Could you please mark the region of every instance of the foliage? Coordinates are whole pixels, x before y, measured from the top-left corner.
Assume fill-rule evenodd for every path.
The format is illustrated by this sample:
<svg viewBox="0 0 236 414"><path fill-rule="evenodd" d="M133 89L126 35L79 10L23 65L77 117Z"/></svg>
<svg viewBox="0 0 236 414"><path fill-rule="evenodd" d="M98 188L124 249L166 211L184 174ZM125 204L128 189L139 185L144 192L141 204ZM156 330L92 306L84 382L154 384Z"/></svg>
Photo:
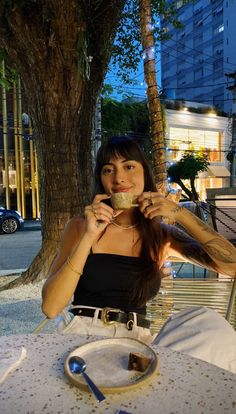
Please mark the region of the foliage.
<svg viewBox="0 0 236 414"><path fill-rule="evenodd" d="M131 73L136 70L141 58L142 54L140 28L139 13L138 0L127 0L119 24L116 38L114 44L111 64L120 79L128 84L131 82L130 77ZM156 45L156 51L158 51L158 45L160 41L170 38L170 34L166 33L165 28L161 28L159 23L161 15L176 28L181 28L182 25L177 18L176 13L175 1L171 2L168 2L168 6L166 0L153 0L152 3L153 11L152 15L153 21L153 33Z"/></svg>
<svg viewBox="0 0 236 414"><path fill-rule="evenodd" d="M169 100L165 98L165 92L164 89L161 98L163 106L167 109L176 110L182 110L186 107L184 99L173 100ZM198 107L194 107L188 106L187 108L188 112L194 113L205 114L209 114L213 109L215 114L219 116L228 117L227 113L221 111L217 108L210 106Z"/></svg>
<svg viewBox="0 0 236 414"><path fill-rule="evenodd" d="M149 115L146 101L138 102L129 98L125 101L119 102L110 98L109 96L110 88L107 88L104 93L102 101L102 140L106 140L113 135L123 135L125 134L135 138L139 143L145 152L151 163L153 164L154 162L151 149ZM166 117L164 108L162 105L162 118L165 133L166 128ZM106 92L108 92L108 96L104 97Z"/></svg>
<svg viewBox="0 0 236 414"><path fill-rule="evenodd" d="M133 72L136 71L142 55L142 51L140 34L139 13L138 0L127 0L118 25L116 38L113 46L113 50L111 62L111 66L117 77L127 84L135 83L130 77ZM169 39L170 34L165 32L165 28L161 28L159 22L161 15L170 23L176 28L181 28L182 24L178 19L176 13L175 1L169 2L165 0L152 0L153 14L153 32L156 44L156 49L158 52L158 45L161 40ZM77 69L84 68L85 79L89 77L89 44L93 40L84 38L83 44L78 44L78 58L80 61ZM11 11L15 6L20 7L27 13L27 9L38 5L36 0L6 0L1 2L0 11L7 13ZM52 22L53 18L45 5L43 8L43 19L50 27L49 32L50 36L49 43L53 41ZM94 1L94 7L99 7L101 0ZM84 0L84 9L86 14L88 6Z"/></svg>
<svg viewBox="0 0 236 414"><path fill-rule="evenodd" d="M3 49L0 48L0 64L4 58L5 64L5 76L3 76L3 70L1 65L0 68L0 85L4 87L8 90L12 87L15 82L17 78L17 72L12 66L8 64L8 59L6 53Z"/></svg>
<svg viewBox="0 0 236 414"><path fill-rule="evenodd" d="M102 139L103 141L114 135L127 135L134 138L139 143L146 153L147 157L151 157L150 129L148 111L146 102L120 102L107 98L102 100Z"/></svg>
<svg viewBox="0 0 236 414"><path fill-rule="evenodd" d="M186 152L182 158L177 162L169 167L168 170L168 174L171 179L174 182L178 182L175 180L184 179L192 179L196 178L199 172L204 171L206 170L209 164L208 158L207 154L199 154L195 155L194 153L190 153Z"/></svg>
<svg viewBox="0 0 236 414"><path fill-rule="evenodd" d="M142 103L134 102L131 103L127 102L118 102L114 100L108 99L102 99L102 127L104 136L110 135L127 133L131 131L134 133L141 134L145 135L149 133L149 125L148 112L146 103Z"/></svg>
<svg viewBox="0 0 236 414"><path fill-rule="evenodd" d="M180 160L174 164L169 166L168 170L168 174L172 182L178 183L181 187L187 194L190 198L199 199L195 188L194 181L197 176L199 172L205 171L210 163L209 163L207 154L202 152L197 154L186 152ZM187 178L190 182L192 192L188 190L188 189L184 184L182 180L186 180Z"/></svg>

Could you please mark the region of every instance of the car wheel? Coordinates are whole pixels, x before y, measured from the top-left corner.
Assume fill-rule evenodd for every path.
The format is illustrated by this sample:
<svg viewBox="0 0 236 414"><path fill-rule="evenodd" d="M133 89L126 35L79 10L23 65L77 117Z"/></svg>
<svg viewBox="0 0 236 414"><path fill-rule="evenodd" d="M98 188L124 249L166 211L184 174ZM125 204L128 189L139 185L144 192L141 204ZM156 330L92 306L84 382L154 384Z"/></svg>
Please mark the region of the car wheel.
<svg viewBox="0 0 236 414"><path fill-rule="evenodd" d="M1 224L1 228L2 232L7 234L11 234L16 232L18 228L18 221L14 218L6 218Z"/></svg>

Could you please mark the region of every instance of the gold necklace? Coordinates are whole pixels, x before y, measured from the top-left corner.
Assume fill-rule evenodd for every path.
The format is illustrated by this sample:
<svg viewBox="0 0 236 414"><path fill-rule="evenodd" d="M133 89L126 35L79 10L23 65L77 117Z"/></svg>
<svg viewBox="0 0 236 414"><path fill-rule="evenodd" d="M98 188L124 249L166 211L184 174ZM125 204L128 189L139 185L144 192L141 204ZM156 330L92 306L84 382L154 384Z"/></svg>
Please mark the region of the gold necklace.
<svg viewBox="0 0 236 414"><path fill-rule="evenodd" d="M124 225L120 225L116 223L114 221L110 223L117 227L122 229L125 230L131 229L137 227L138 223L137 223L133 225L127 225L129 226Z"/></svg>

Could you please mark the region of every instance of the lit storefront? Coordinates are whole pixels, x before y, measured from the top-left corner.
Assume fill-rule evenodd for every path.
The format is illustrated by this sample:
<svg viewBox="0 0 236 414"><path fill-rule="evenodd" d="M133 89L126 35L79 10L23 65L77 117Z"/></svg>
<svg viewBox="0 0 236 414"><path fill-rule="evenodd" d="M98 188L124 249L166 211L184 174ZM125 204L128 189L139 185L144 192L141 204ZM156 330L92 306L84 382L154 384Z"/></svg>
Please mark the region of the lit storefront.
<svg viewBox="0 0 236 414"><path fill-rule="evenodd" d="M231 138L229 124L229 119L226 117L213 116L212 114L199 114L186 111L182 111L166 110L167 136L167 142L169 158L169 163L180 160L186 151L195 152L207 151L210 165L207 171L199 174L199 176L196 180L196 189L202 199L206 199L206 188L223 188L229 186L229 176L230 178L229 164L226 158L230 145ZM188 180L184 184L189 185Z"/></svg>
<svg viewBox="0 0 236 414"><path fill-rule="evenodd" d="M32 135L32 131L28 117L25 113L22 113L21 88L20 80L14 88L7 92L3 87L1 88L2 108L2 112L0 115L0 205L10 209L15 209L19 211L24 218L28 217L39 218L38 170L37 169L37 160L35 146Z"/></svg>

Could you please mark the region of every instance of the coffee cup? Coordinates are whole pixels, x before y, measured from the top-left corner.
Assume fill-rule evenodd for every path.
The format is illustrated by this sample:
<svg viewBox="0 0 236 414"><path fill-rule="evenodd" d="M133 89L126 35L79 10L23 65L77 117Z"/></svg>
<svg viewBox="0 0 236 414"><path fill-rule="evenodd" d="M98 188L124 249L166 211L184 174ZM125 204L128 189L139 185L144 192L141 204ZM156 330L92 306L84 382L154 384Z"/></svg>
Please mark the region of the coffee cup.
<svg viewBox="0 0 236 414"><path fill-rule="evenodd" d="M133 199L134 197L132 193L128 192L119 192L115 193L112 193L111 196L111 203L112 207L116 210L121 209L128 209L133 207L137 207L139 205L133 203Z"/></svg>

